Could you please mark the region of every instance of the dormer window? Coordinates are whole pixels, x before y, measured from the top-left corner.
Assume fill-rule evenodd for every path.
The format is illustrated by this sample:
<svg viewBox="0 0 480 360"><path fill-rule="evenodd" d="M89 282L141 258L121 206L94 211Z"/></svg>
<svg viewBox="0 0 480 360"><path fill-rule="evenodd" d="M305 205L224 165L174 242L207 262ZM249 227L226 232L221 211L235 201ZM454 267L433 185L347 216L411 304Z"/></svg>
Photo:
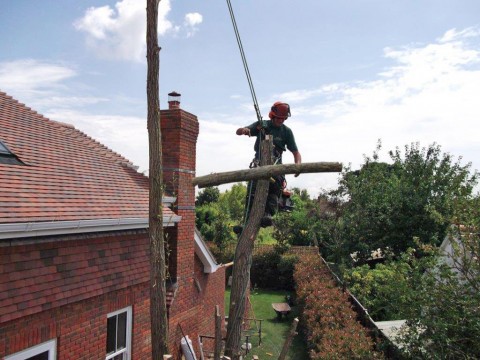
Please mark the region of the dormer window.
<svg viewBox="0 0 480 360"><path fill-rule="evenodd" d="M11 152L5 144L1 141L0 142L0 164L15 165L25 165L15 154Z"/></svg>

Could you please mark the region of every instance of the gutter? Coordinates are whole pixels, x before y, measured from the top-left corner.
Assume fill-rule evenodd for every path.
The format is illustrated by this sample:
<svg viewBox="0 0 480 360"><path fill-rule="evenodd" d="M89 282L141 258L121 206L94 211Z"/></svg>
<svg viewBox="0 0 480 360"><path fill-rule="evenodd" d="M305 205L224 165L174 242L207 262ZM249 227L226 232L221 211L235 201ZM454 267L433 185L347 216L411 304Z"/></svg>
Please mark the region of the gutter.
<svg viewBox="0 0 480 360"><path fill-rule="evenodd" d="M83 233L100 232L126 230L143 229L148 229L148 218L120 218L118 219L106 219L84 220L64 221L20 223L0 224L0 240L29 237L35 237L57 235L65 235ZM173 226L181 220L181 216L175 215L163 216L163 227L169 227Z"/></svg>

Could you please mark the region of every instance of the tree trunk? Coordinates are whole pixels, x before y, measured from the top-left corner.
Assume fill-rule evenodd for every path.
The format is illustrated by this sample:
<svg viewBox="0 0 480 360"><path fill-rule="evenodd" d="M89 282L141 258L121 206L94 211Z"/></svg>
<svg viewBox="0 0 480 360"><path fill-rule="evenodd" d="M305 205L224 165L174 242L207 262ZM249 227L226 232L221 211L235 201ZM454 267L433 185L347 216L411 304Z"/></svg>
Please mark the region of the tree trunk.
<svg viewBox="0 0 480 360"><path fill-rule="evenodd" d="M252 254L255 240L259 230L261 218L263 217L268 193L269 180L259 180L257 184L252 208L247 222L243 231L238 240L234 260L230 301L230 306L227 330L227 336L225 350L225 354L235 360L239 358L242 332L242 326L246 305L246 296L248 289L250 278L250 270L252 262ZM268 165L272 163L272 142L269 136L261 143L261 165Z"/></svg>
<svg viewBox="0 0 480 360"><path fill-rule="evenodd" d="M328 172L342 172L342 164L337 162L317 162L316 163L288 164L264 166L251 169L246 169L220 173L214 173L199 177L193 178L193 184L201 188L211 186L215 186L227 183L263 179L268 179L273 176L287 174L313 173Z"/></svg>
<svg viewBox="0 0 480 360"><path fill-rule="evenodd" d="M150 306L152 359L161 360L168 351L167 339L168 335L168 324L166 306L166 267L163 228L163 208L162 204L163 192L162 153L159 98L159 50L157 32L158 10L159 0L147 0L147 93L148 111L147 124L149 139L149 226L150 252Z"/></svg>

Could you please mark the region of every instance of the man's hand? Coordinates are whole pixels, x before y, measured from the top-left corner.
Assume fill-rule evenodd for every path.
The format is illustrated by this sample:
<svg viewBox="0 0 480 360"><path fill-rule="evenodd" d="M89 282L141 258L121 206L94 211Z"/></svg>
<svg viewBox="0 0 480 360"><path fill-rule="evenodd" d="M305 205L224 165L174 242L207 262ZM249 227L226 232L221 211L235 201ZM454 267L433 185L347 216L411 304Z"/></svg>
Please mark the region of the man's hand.
<svg viewBox="0 0 480 360"><path fill-rule="evenodd" d="M250 129L248 128L239 128L238 130L237 128L236 134L239 135L248 135L249 137L251 136Z"/></svg>

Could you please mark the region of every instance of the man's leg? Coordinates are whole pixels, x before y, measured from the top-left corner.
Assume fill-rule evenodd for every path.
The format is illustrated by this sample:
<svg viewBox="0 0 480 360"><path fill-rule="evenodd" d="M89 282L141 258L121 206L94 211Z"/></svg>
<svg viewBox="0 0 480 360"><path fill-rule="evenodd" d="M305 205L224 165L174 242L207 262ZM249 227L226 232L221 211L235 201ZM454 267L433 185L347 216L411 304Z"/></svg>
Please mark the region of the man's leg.
<svg viewBox="0 0 480 360"><path fill-rule="evenodd" d="M256 182L257 181L253 180L248 182L247 187L247 192L245 200L244 217L244 224L248 220L252 206L253 206L254 197L256 189ZM243 230L243 224L233 226L233 230L235 234L239 235Z"/></svg>
<svg viewBox="0 0 480 360"><path fill-rule="evenodd" d="M279 177L275 177L275 181L271 182L269 186L269 189L265 211L265 214L261 222L261 226L264 227L272 226L273 222L272 217L277 213L278 209L278 202L282 187L281 182L282 179Z"/></svg>

